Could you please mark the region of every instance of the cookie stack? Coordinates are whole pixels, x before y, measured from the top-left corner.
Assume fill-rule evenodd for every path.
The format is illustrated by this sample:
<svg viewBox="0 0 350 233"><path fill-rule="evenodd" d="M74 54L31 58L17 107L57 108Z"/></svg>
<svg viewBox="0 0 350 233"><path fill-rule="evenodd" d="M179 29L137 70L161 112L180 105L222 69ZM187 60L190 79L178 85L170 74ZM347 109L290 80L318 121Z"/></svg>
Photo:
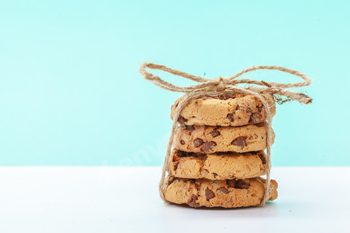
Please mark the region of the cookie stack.
<svg viewBox="0 0 350 233"><path fill-rule="evenodd" d="M229 208L253 206L257 206L261 203L265 191L264 186L265 180L259 176L266 174L266 157L264 151L267 146L267 133L265 125L265 109L261 102L253 96L240 94L225 94L217 97L209 97L192 100L184 107L178 120L180 124L175 133L173 148L169 162L169 175L165 180L166 189L164 195L167 201L178 204L187 204L192 207L220 207ZM271 180L270 187L269 200L277 199L277 184L276 180ZM261 94L271 107L270 111L274 115L276 110L273 96L269 94ZM178 105L180 97L172 107L172 118Z"/></svg>

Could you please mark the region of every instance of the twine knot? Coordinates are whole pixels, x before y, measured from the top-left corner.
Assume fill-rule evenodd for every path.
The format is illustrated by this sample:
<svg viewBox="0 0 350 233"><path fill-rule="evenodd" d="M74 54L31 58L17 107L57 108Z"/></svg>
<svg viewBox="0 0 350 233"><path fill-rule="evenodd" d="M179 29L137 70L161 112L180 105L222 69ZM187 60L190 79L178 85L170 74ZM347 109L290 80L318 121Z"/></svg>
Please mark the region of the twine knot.
<svg viewBox="0 0 350 233"><path fill-rule="evenodd" d="M219 92L221 92L225 90L228 83L228 80L220 76L219 77L215 79L216 89Z"/></svg>
<svg viewBox="0 0 350 233"><path fill-rule="evenodd" d="M168 172L169 160L175 132L182 109L192 100L205 96L217 96L222 93L238 93L255 96L260 101L265 108L267 130L266 167L266 171L265 192L260 205L263 206L269 199L271 160L271 147L273 139L272 126L272 116L269 104L261 94L265 93L287 97L281 103L291 100L297 101L301 103L308 104L312 102L312 98L305 94L286 90L289 88L295 88L307 86L311 85L311 79L301 72L283 67L275 66L254 66L246 69L228 78L219 77L215 79L208 79L193 75L174 69L165 66L152 63L143 63L140 67L139 72L143 75L145 79L166 90L185 93L184 98L178 104L173 117L173 123L169 140L167 146L167 150L163 167L161 180L159 186L160 195L163 201L167 202L164 197L167 186L164 182L166 172ZM276 70L291 74L302 78L305 82L289 83L268 82L249 79L236 79L241 75L258 69L272 70ZM146 71L146 68L159 70L197 82L198 84L185 87L180 87L165 81L159 77ZM252 84L257 85L243 87L237 86L237 84Z"/></svg>

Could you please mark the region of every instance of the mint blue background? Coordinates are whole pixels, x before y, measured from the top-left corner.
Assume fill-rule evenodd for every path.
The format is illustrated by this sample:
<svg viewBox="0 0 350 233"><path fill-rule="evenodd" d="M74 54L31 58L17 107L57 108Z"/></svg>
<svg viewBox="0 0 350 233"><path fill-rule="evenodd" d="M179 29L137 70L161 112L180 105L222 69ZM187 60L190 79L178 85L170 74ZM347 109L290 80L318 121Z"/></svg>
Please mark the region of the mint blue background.
<svg viewBox="0 0 350 233"><path fill-rule="evenodd" d="M165 146L171 125L169 116L171 104L182 94L165 91L142 79L138 71L139 65L145 61L159 63L197 75L209 77L228 76L253 65L279 65L299 70L314 79L312 86L300 90L314 98L314 104L306 106L296 103L288 103L278 108L274 123L276 138L273 148L273 165L350 165L349 142L349 103L350 5L348 1L27 1L1 1L0 9L0 165L161 165L165 152ZM298 79L289 75L271 71L258 71L244 77L295 83ZM161 76L180 85L191 84L186 81L166 75Z"/></svg>

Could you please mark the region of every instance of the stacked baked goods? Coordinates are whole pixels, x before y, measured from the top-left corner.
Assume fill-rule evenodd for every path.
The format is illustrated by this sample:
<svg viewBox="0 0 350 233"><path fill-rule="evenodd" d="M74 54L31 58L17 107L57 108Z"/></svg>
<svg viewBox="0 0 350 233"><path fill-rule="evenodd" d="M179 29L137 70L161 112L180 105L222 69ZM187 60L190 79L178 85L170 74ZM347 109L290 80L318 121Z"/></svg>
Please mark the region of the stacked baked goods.
<svg viewBox="0 0 350 233"><path fill-rule="evenodd" d="M204 97L191 100L182 110L178 119L179 125L174 135L173 146L168 166L168 175L164 182L165 187L164 198L169 202L177 204L187 204L192 207L219 207L230 208L254 206L260 206L265 193L265 179L260 177L266 173L266 156L264 152L267 146L267 130L265 122L266 118L264 106L257 98L251 95L235 94L223 94L216 97ZM262 94L263 98L269 103L270 111L274 116L276 110L275 102L272 94ZM277 183L274 179L270 181L269 200L275 200L277 196ZM172 107L171 115L172 119L175 111L182 98L179 98Z"/></svg>

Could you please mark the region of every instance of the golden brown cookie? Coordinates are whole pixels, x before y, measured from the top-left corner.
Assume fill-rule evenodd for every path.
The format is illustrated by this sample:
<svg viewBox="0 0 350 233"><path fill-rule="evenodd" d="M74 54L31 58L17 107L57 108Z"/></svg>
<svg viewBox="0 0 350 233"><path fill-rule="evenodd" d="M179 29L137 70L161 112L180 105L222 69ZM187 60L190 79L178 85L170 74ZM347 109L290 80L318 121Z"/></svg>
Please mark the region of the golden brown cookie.
<svg viewBox="0 0 350 233"><path fill-rule="evenodd" d="M226 126L228 127L212 126L180 126L175 133L173 147L179 150L189 152L205 153L226 152L239 152L239 153L264 150L267 146L266 139L267 134L266 131L265 123L258 123L260 124L236 127Z"/></svg>
<svg viewBox="0 0 350 233"><path fill-rule="evenodd" d="M217 207L232 208L241 207L258 206L262 201L265 191L264 186L265 180L259 177L255 178L239 180L210 180L200 179L196 180L168 177L165 181L167 185L165 192L165 199L171 203L182 204L187 204L192 207ZM276 199L278 195L277 190L278 185L275 180L271 180L270 184L269 199L271 201Z"/></svg>
<svg viewBox="0 0 350 233"><path fill-rule="evenodd" d="M187 125L199 125L222 126L239 126L264 122L266 118L264 106L262 104L257 98L251 95L235 94L227 94L217 97L204 97L190 101L183 109L179 118L179 123ZM275 115L276 109L275 102L273 96L269 94L261 94L269 104L272 115ZM184 97L180 97L171 108L171 117L172 119L179 102Z"/></svg>
<svg viewBox="0 0 350 233"><path fill-rule="evenodd" d="M169 160L169 171L170 175L179 178L183 178L198 179L203 178L213 180L240 179L258 177L265 174L266 164L266 157L263 151L242 153L242 154L231 152L212 154L206 154L185 152L174 149Z"/></svg>

